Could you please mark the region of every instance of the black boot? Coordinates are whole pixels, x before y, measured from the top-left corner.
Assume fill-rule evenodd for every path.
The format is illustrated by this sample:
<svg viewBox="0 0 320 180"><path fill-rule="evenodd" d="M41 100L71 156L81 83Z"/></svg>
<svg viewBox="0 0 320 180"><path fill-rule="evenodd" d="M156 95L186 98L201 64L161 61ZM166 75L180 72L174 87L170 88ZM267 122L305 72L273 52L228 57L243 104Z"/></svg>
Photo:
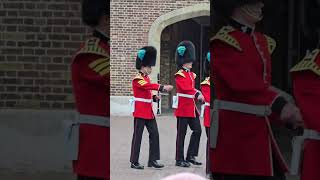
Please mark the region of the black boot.
<svg viewBox="0 0 320 180"><path fill-rule="evenodd" d="M136 169L144 169L144 166L143 166L138 163L131 163L131 168Z"/></svg>
<svg viewBox="0 0 320 180"><path fill-rule="evenodd" d="M165 167L164 166L164 165L159 163L155 160L153 161L149 161L148 163L148 167L161 168Z"/></svg>
<svg viewBox="0 0 320 180"><path fill-rule="evenodd" d="M194 157L190 157L186 159L187 161L188 162L193 164L194 165L202 165L202 163L195 160L197 159Z"/></svg>
<svg viewBox="0 0 320 180"><path fill-rule="evenodd" d="M177 160L175 165L181 167L190 167L190 164L187 162L183 160Z"/></svg>

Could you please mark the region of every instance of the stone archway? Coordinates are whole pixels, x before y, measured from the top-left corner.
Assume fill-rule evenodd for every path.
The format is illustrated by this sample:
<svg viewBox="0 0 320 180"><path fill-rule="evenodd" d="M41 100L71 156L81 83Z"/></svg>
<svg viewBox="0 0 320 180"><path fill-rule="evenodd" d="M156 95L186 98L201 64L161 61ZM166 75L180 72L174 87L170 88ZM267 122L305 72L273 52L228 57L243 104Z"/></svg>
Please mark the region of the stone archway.
<svg viewBox="0 0 320 180"><path fill-rule="evenodd" d="M161 16L155 20L151 27L149 31L148 38L148 45L153 46L157 49L157 60L156 65L153 69L153 73L151 75L151 79L153 82L157 82L157 76L160 72L160 55L161 49L160 51L161 43L161 35L164 29L169 26L175 23L189 19L190 19L203 16L210 16L210 5L205 3L200 3L202 4L198 4L191 6L175 10ZM154 107L154 112L156 112L156 107ZM161 106L160 104L160 113L161 111Z"/></svg>
<svg viewBox="0 0 320 180"><path fill-rule="evenodd" d="M157 61L152 73L151 78L153 82L157 82L157 74L160 73L160 51L161 35L163 30L168 26L177 22L197 17L204 16L210 16L210 5L205 3L200 3L202 4L198 4L191 6L179 9L173 11L163 15L156 19L152 25L149 31L148 38L148 43L150 46L154 46L157 50L158 54L157 55Z"/></svg>

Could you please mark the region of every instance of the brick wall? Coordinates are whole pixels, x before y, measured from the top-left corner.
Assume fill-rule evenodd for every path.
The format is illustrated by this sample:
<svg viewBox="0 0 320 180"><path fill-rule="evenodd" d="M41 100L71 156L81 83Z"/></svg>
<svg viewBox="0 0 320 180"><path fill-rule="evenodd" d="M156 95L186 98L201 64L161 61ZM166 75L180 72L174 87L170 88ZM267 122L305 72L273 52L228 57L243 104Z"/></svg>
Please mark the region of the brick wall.
<svg viewBox="0 0 320 180"><path fill-rule="evenodd" d="M0 3L0 98L0 108L65 109L74 107L70 76L70 64L72 55L90 31L82 25L80 17L80 0L5 0L1 0Z"/></svg>
<svg viewBox="0 0 320 180"><path fill-rule="evenodd" d="M131 96L131 80L136 72L134 62L135 64L135 57L137 49L148 44L148 32L152 24L158 17L174 10L200 3L209 3L209 0L111 0L111 77L111 96Z"/></svg>

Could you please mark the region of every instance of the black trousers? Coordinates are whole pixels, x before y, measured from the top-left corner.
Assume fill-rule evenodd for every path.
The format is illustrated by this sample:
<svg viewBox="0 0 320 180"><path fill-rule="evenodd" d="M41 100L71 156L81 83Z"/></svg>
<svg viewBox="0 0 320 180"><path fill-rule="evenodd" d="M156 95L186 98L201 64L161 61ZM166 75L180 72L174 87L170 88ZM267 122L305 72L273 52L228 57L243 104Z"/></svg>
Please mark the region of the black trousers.
<svg viewBox="0 0 320 180"><path fill-rule="evenodd" d="M155 119L151 120L147 120L140 118L135 118L134 121L134 131L132 141L131 151L130 162L135 163L139 162L139 157L141 145L141 142L144 129L145 125L149 133L149 161L159 160L160 158L159 134L158 131L157 123Z"/></svg>
<svg viewBox="0 0 320 180"><path fill-rule="evenodd" d="M97 178L84 176L77 176L77 180L107 180L102 178Z"/></svg>
<svg viewBox="0 0 320 180"><path fill-rule="evenodd" d="M206 152L206 173L209 174L211 169L210 168L210 163L209 150L210 146L209 148L209 135L210 129L209 127L205 127L205 129L207 137Z"/></svg>
<svg viewBox="0 0 320 180"><path fill-rule="evenodd" d="M200 140L201 134L201 127L199 117L194 118L186 117L177 117L177 129L176 148L176 160L184 160L184 143L187 130L189 124L190 129L192 130L192 134L190 140L187 153L187 159L190 157L197 156L198 154Z"/></svg>

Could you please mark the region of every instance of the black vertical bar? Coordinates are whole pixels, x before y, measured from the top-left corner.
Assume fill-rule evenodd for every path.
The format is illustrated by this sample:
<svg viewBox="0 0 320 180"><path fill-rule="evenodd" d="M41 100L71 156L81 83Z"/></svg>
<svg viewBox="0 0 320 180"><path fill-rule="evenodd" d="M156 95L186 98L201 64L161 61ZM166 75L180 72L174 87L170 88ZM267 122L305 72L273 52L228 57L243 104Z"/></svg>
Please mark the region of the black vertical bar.
<svg viewBox="0 0 320 180"><path fill-rule="evenodd" d="M202 54L203 48L203 43L202 45L203 41L203 26L204 25L200 24L200 33L201 31L200 36L200 65L199 63L200 67L200 72L199 70L200 77L199 77L200 79L200 83L203 78L203 59L204 61L203 56L203 52Z"/></svg>
<svg viewBox="0 0 320 180"><path fill-rule="evenodd" d="M160 99L158 99L157 102L157 115L160 115L161 114L160 109ZM160 84L160 73L158 73L157 76L157 83ZM160 92L159 90L157 95L158 95L159 98L160 96Z"/></svg>
<svg viewBox="0 0 320 180"><path fill-rule="evenodd" d="M292 66L293 62L292 61L294 57L294 37L294 33L295 25L294 27L295 7L295 1L293 0L289 0L288 3L288 56L287 67L286 72L289 72ZM290 73L288 73L288 78L287 85L288 89L291 89L292 85L291 81L291 77Z"/></svg>

